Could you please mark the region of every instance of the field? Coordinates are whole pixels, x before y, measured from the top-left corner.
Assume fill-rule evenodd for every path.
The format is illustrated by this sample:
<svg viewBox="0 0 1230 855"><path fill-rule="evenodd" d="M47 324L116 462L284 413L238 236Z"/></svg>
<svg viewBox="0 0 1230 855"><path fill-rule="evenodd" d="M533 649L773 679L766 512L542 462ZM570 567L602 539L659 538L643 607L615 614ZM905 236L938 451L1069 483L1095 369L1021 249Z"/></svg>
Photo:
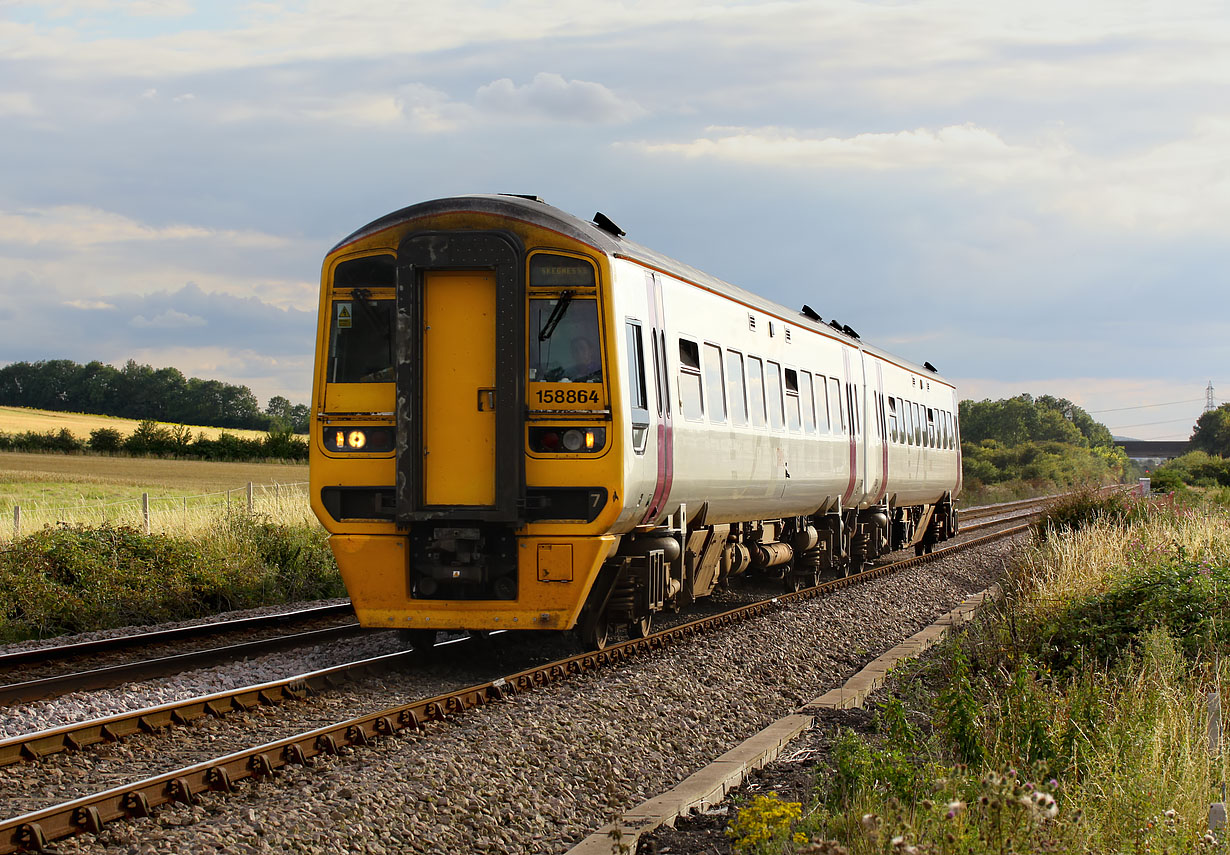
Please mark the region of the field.
<svg viewBox="0 0 1230 855"><path fill-rule="evenodd" d="M144 492L150 497L151 528L156 531L180 531L198 528L226 511L227 506L246 509L248 482L254 485L254 510L286 522L313 521L306 499L307 465L223 462L0 452L0 507L10 519L14 506L21 506L21 533L59 522L95 524L104 521L142 524L141 497ZM12 525L0 526L0 537L8 539L13 533Z"/></svg>
<svg viewBox="0 0 1230 855"><path fill-rule="evenodd" d="M137 420L105 416L10 407L0 407L0 433L23 433L28 431L40 433L55 432L65 429L80 439L88 440L92 430L102 428L110 428L118 431L124 436L131 434L139 424ZM203 426L188 426L194 434L203 434L210 439L215 439L223 432L249 438L258 438L265 435L261 431L219 428Z"/></svg>

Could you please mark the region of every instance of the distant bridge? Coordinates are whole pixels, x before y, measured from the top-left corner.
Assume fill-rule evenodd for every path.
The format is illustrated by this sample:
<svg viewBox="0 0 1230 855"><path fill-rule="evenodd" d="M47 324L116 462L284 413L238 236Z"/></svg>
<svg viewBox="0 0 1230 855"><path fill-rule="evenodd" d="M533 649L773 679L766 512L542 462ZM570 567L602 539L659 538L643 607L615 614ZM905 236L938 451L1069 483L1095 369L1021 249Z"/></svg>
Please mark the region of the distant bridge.
<svg viewBox="0 0 1230 855"><path fill-rule="evenodd" d="M1129 458L1135 460L1168 460L1182 455L1191 450L1189 441L1152 441L1124 440L1115 442L1116 445L1124 449Z"/></svg>

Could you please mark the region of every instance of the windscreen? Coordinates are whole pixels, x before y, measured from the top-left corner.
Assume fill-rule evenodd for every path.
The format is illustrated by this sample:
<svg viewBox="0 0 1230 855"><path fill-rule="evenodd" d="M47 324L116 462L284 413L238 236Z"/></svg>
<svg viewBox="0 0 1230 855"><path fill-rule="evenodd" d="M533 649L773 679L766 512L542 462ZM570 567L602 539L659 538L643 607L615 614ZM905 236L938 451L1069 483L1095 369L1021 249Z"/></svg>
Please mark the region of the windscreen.
<svg viewBox="0 0 1230 855"><path fill-rule="evenodd" d="M341 383L393 382L393 339L395 299L372 299L357 289L350 299L334 299L332 310L327 377L328 382Z"/></svg>
<svg viewBox="0 0 1230 855"><path fill-rule="evenodd" d="M574 299L568 291L556 298L530 300L529 335L529 379L534 382L602 382L603 376L597 305L594 299Z"/></svg>

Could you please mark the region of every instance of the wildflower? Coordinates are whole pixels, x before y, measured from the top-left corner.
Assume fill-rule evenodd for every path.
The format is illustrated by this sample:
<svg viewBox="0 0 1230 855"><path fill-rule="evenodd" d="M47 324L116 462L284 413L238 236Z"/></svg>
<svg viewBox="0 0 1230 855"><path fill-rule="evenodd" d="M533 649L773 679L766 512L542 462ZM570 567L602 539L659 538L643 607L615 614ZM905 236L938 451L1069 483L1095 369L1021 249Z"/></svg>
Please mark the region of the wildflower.
<svg viewBox="0 0 1230 855"><path fill-rule="evenodd" d="M955 800L948 803L947 808L947 819L953 819L965 809L965 803L959 800Z"/></svg>

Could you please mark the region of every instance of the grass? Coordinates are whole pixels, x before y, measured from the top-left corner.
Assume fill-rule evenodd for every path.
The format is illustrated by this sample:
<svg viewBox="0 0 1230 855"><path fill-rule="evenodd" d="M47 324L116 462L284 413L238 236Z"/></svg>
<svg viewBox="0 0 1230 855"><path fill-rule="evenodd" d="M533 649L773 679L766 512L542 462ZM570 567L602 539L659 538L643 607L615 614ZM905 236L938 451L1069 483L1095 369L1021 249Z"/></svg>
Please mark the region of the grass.
<svg viewBox="0 0 1230 855"><path fill-rule="evenodd" d="M151 523L154 531L197 529L208 524L227 503L227 491L231 491L232 509L246 505L246 484L254 483L258 510L284 522L312 522L303 484L309 479L307 464L236 463L146 458L128 458L87 455L59 455L5 452L0 453L0 507L11 522L13 506L22 507L22 531L30 531L56 522L141 524L141 494L148 493L151 503ZM12 536L12 525L0 524L0 539Z"/></svg>
<svg viewBox="0 0 1230 855"><path fill-rule="evenodd" d="M12 407L0 407L0 433L22 433L28 431L43 433L50 431L56 432L66 428L79 439L88 440L92 431L101 428L117 429L124 436L131 434L140 422L136 420L106 416ZM266 435L264 431L198 426L187 426L194 435L200 433L211 439L215 439L224 432L247 438L260 438ZM168 426L172 423L158 423Z"/></svg>
<svg viewBox="0 0 1230 855"><path fill-rule="evenodd" d="M215 515L212 523L185 535L147 534L127 525L55 526L18 539L0 548L0 641L16 641L98 629L196 618L226 610L345 595L324 531L320 526L282 522L264 514L235 514L229 517Z"/></svg>
<svg viewBox="0 0 1230 855"><path fill-rule="evenodd" d="M795 853L1229 852L1226 830L1210 836L1204 827L1210 803L1223 800L1230 773L1230 751L1208 753L1208 692L1219 692L1225 710L1230 690L1230 515L1222 508L1138 504L1113 514L1077 496L1073 509L1054 508L1055 525L1025 551L1006 580L1006 602L926 660L898 671L871 733L845 732L832 746L830 761L801 820L743 851Z"/></svg>

